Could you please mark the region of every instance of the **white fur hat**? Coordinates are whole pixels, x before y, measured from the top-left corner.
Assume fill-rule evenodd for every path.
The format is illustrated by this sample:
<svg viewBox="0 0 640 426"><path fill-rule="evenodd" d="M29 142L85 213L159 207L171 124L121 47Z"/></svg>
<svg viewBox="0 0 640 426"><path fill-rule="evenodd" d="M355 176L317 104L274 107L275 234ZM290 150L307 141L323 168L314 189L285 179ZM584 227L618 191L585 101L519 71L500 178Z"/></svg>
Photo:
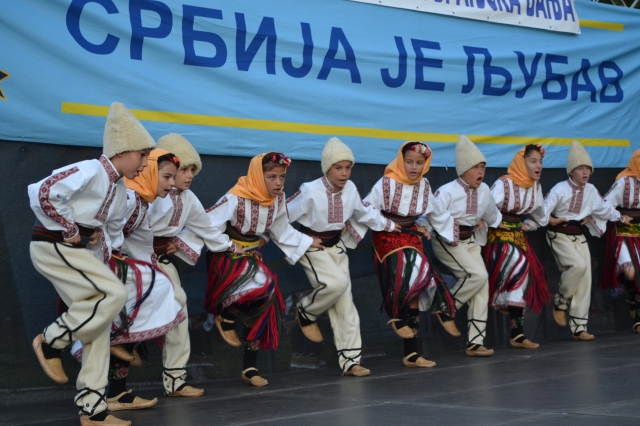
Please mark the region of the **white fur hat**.
<svg viewBox="0 0 640 426"><path fill-rule="evenodd" d="M146 149L152 149L156 147L155 142L151 136L144 127L126 107L123 103L115 102L111 104L104 130L103 143L103 153L107 158L111 158L120 153L131 151L136 151Z"/></svg>
<svg viewBox="0 0 640 426"><path fill-rule="evenodd" d="M351 161L352 165L356 163L351 149L340 140L340 139L333 137L326 144L322 153L321 165L323 173L326 174L329 169L335 164L342 161Z"/></svg>
<svg viewBox="0 0 640 426"><path fill-rule="evenodd" d="M459 177L460 176L478 164L484 162L488 162L482 153L473 142L464 135L460 135L459 139L456 145L456 171Z"/></svg>
<svg viewBox="0 0 640 426"><path fill-rule="evenodd" d="M158 148L162 148L176 155L180 160L180 168L185 169L189 166L195 166L194 175L197 175L202 168L202 163L199 155L190 142L183 136L175 133L171 133L161 137L158 141Z"/></svg>
<svg viewBox="0 0 640 426"><path fill-rule="evenodd" d="M576 168L580 166L585 165L591 167L592 171L594 170L593 164L591 158L586 150L579 142L574 140L571 145L567 159L566 166L567 174L569 174Z"/></svg>

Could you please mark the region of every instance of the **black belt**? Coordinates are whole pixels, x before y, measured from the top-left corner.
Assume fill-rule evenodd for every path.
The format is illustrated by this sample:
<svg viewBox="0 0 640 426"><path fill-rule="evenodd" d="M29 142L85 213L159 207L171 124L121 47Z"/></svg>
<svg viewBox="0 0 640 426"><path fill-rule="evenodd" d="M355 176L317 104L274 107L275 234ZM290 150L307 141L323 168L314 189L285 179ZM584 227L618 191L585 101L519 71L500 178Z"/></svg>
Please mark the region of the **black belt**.
<svg viewBox="0 0 640 426"><path fill-rule="evenodd" d="M338 244L340 241L342 233L342 230L332 231L319 232L307 227L303 225L300 225L300 232L312 237L315 237L321 239L324 247L332 247Z"/></svg>
<svg viewBox="0 0 640 426"><path fill-rule="evenodd" d="M40 222L37 220L32 231L31 241L40 241L52 243L64 243L65 239L63 236L62 231L53 231L48 229ZM80 237L80 242L72 246L80 248L86 248L96 230L94 229L75 224L78 226Z"/></svg>

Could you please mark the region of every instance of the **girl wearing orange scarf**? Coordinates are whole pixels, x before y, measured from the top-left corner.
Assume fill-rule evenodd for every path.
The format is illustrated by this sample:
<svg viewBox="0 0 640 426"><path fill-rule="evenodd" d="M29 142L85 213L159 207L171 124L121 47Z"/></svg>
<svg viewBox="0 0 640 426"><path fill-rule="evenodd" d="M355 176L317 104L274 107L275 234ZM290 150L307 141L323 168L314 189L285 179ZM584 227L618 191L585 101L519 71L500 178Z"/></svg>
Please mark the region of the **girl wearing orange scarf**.
<svg viewBox="0 0 640 426"><path fill-rule="evenodd" d="M519 348L536 349L540 345L529 340L523 334L524 310L527 306L535 312L539 312L551 296L547 288L548 279L541 263L532 250L524 231L532 231L547 224L550 218L544 207L544 198L539 180L541 175L544 150L540 145L527 145L517 152L508 168L507 174L495 182L491 190L497 206L502 214L502 224L497 228L489 228L487 242L482 251L489 276L489 304L511 317L511 346Z"/></svg>
<svg viewBox="0 0 640 426"><path fill-rule="evenodd" d="M276 349L278 345L278 332L284 309L284 304L277 282L277 277L262 260L260 248L270 236L284 253L288 262L294 264L312 244L319 245L314 239L299 232L289 225L285 203L284 184L287 168L291 162L283 153L271 152L252 157L247 176L240 177L237 184L212 207L207 212L211 219L212 225L220 231L221 239L230 248L225 252L207 252L208 282L205 298L205 309L215 315L216 326L225 342L236 347L244 346L244 359L241 377L246 382L254 386L264 386L268 384L267 380L260 376L256 366L259 349ZM244 313L244 342L240 341L235 330L236 317L240 313Z"/></svg>
<svg viewBox="0 0 640 426"><path fill-rule="evenodd" d="M373 260L383 296L383 307L390 318L389 322L394 330L404 341L404 365L408 367L434 367L435 362L424 359L419 354L417 333L419 325L419 311L431 308L449 333L455 336L461 335L451 319L454 315L455 305L448 290L424 253L422 238L430 239L429 230L433 228L448 242L456 243L454 221L448 211L442 209L434 197L428 180L422 176L428 172L432 158L432 152L427 145L414 141L404 143L398 151L397 157L386 167L384 175L374 186L364 201L370 203L386 217L401 225L402 229L399 233L385 232L373 232Z"/></svg>
<svg viewBox="0 0 640 426"><path fill-rule="evenodd" d="M640 244L640 150L636 150L632 155L627 167L617 176L616 181L606 195L604 199L619 210L622 215L630 216L632 220L629 225L622 222L609 223L604 265L600 281L604 290L617 289L622 284L627 291L630 314L634 319L633 332L640 333Z"/></svg>

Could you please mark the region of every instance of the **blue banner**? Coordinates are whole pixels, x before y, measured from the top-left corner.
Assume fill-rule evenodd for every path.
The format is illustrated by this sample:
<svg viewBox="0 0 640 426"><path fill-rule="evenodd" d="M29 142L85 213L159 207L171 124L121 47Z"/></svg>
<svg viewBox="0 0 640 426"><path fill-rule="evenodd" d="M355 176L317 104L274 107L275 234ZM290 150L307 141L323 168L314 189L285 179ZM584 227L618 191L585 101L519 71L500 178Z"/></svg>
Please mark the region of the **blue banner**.
<svg viewBox="0 0 640 426"><path fill-rule="evenodd" d="M563 167L570 142L576 138L588 147L596 167L624 167L632 151L640 147L640 13L634 10L576 0L575 8L580 19L581 34L561 33L384 7L343 0L271 0L267 2L194 0L25 0L4 3L0 23L0 112L0 139L100 147L108 104L118 100L131 108L156 139L170 131L185 135L203 154L246 156L277 149L296 159L318 160L327 138L337 135L352 148L358 163L388 164L402 141L416 139L429 143L434 151L433 166L454 166L454 141L463 133L479 144L491 167L505 167L520 145L539 142L547 147L546 167Z"/></svg>

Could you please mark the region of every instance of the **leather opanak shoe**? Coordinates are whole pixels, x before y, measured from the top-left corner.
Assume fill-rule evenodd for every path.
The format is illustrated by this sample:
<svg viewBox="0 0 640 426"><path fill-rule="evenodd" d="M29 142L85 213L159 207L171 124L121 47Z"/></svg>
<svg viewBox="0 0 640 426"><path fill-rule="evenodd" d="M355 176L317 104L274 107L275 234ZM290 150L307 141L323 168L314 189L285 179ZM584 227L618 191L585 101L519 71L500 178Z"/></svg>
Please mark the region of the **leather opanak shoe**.
<svg viewBox="0 0 640 426"><path fill-rule="evenodd" d="M115 345L110 347L110 354L124 361L131 362L135 361L135 357L134 354L128 351L121 345Z"/></svg>
<svg viewBox="0 0 640 426"><path fill-rule="evenodd" d="M595 336L586 332L587 331L583 331L578 334L573 334L572 336L573 340L578 341L591 341L595 339Z"/></svg>
<svg viewBox="0 0 640 426"><path fill-rule="evenodd" d="M516 341L521 337L525 337L523 336L525 335L521 334L514 338L510 339L510 345L515 348L534 349L535 349L539 348L539 344L537 343L532 342L529 340L525 338L521 341L520 342Z"/></svg>
<svg viewBox="0 0 640 426"><path fill-rule="evenodd" d="M268 381L259 375L255 375L251 377L250 378L246 376L246 373L250 371L254 371L258 372L258 371L255 367L251 367L242 371L242 379L246 382L256 387L260 387L268 385Z"/></svg>
<svg viewBox="0 0 640 426"><path fill-rule="evenodd" d="M557 324L563 327L567 325L566 315L566 311L565 310L561 310L554 307L553 312L553 317Z"/></svg>
<svg viewBox="0 0 640 426"><path fill-rule="evenodd" d="M454 321L450 319L451 320L444 321L439 314L435 315L447 333L455 337L457 337L462 336L460 332L457 328Z"/></svg>
<svg viewBox="0 0 640 426"><path fill-rule="evenodd" d="M49 377L57 383L64 384L68 382L68 378L64 371L61 361L61 358L56 358L46 359L43 352L42 345L46 344L44 334L39 334L34 339L32 345L38 360L43 370L47 375Z"/></svg>
<svg viewBox="0 0 640 426"><path fill-rule="evenodd" d="M474 349L467 348L466 351L466 355L470 357L488 357L493 355L494 354L494 350L492 349L488 349L481 345L479 346L478 346Z"/></svg>
<svg viewBox="0 0 640 426"><path fill-rule="evenodd" d="M410 354L403 358L403 363L406 367L413 368L431 368L437 365L434 361L427 360L423 357L419 357L414 362L407 360L418 353L415 352Z"/></svg>
<svg viewBox="0 0 640 426"><path fill-rule="evenodd" d="M416 336L415 335L413 331L408 325L404 325L403 327L397 328L397 327L396 323L400 321L400 320L395 318L390 320L389 320L387 324L391 324L391 326L395 333L400 337L404 339L411 339Z"/></svg>
<svg viewBox="0 0 640 426"><path fill-rule="evenodd" d="M130 421L120 419L112 415L108 415L104 420L100 421L90 419L90 416L83 415L79 417L81 426L132 426Z"/></svg>
<svg viewBox="0 0 640 426"><path fill-rule="evenodd" d="M323 341L323 337L316 322L314 322L308 325L303 326L300 315L300 311L296 308L296 313L298 322L302 332L308 339L314 342L319 343Z"/></svg>
<svg viewBox="0 0 640 426"><path fill-rule="evenodd" d="M123 392L115 397L109 398L107 399L108 409L110 411L117 411L130 410L143 409L151 407L157 403L159 399L155 398L151 400L147 400L137 396L134 396L134 400L131 402L119 402L118 400L123 396L132 392L131 390L126 391L128 392Z"/></svg>
<svg viewBox="0 0 640 426"><path fill-rule="evenodd" d="M216 326L221 336L225 342L234 347L240 347L241 343L236 333L235 329L227 330L223 330L222 326L222 322L226 323L230 323L234 324L236 322L234 321L223 318L220 316L215 316L215 322Z"/></svg>
<svg viewBox="0 0 640 426"><path fill-rule="evenodd" d="M202 389L196 388L189 385L185 385L180 389L166 395L169 397L198 397L204 395L204 390Z"/></svg>
<svg viewBox="0 0 640 426"><path fill-rule="evenodd" d="M353 367L348 370L349 371L344 372L344 376L347 376L362 377L370 375L370 370L359 365L355 364Z"/></svg>

